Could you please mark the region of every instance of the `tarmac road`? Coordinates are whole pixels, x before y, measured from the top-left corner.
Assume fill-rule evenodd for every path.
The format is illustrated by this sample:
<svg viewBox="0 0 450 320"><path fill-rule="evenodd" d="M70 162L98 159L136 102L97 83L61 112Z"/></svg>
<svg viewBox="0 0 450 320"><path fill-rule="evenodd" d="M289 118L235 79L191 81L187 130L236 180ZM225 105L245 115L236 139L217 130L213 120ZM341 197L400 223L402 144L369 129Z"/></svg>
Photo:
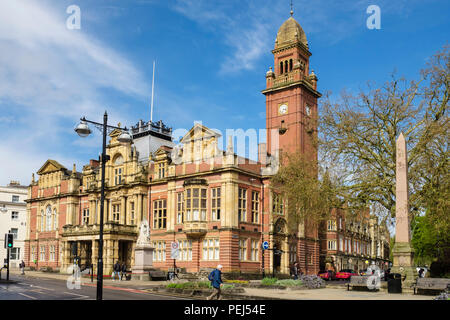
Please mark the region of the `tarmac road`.
<svg viewBox="0 0 450 320"><path fill-rule="evenodd" d="M0 300L96 300L96 282L92 283L83 279L80 289L69 289L65 280L42 278L35 278L27 276L21 276L13 275L9 277L17 283L8 284L0 283ZM108 286L104 284L103 295L103 300L190 300L185 298L169 296L151 293L137 288L125 288Z"/></svg>

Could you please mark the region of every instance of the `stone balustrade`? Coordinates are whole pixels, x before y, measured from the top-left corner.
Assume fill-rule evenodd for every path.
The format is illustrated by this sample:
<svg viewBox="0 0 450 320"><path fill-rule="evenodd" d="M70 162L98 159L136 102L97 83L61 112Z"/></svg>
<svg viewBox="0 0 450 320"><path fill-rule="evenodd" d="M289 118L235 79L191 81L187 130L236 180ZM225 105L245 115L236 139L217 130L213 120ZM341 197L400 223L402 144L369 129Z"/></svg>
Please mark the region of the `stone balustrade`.
<svg viewBox="0 0 450 320"><path fill-rule="evenodd" d="M192 236L198 235L199 236L207 233L207 222L205 221L186 221L185 223L184 221L184 226L183 231L187 234L188 234Z"/></svg>

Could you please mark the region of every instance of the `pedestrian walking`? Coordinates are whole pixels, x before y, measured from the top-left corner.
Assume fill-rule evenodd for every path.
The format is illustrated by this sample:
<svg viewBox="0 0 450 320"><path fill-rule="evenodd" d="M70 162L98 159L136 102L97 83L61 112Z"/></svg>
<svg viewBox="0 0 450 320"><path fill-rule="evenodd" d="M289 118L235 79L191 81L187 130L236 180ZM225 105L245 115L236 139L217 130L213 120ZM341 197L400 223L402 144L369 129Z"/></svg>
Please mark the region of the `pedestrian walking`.
<svg viewBox="0 0 450 320"><path fill-rule="evenodd" d="M19 265L21 271L21 275L25 275L24 268L25 268L25 264L23 260L22 260L20 264Z"/></svg>
<svg viewBox="0 0 450 320"><path fill-rule="evenodd" d="M114 282L115 280L116 274L120 282L120 278L121 264L120 266L119 261L118 261L114 264L113 268L112 279Z"/></svg>
<svg viewBox="0 0 450 320"><path fill-rule="evenodd" d="M126 276L127 274L127 266L125 262L124 262L121 267L121 280L125 275L125 280L127 280Z"/></svg>
<svg viewBox="0 0 450 320"><path fill-rule="evenodd" d="M211 272L208 277L208 280L211 281L211 284L213 288L213 292L208 298L207 296L207 300L212 300L215 296L217 300L221 299L220 297L221 291L221 287L223 282L221 276L222 265L218 265L216 269Z"/></svg>
<svg viewBox="0 0 450 320"><path fill-rule="evenodd" d="M291 268L291 277L295 280L299 279L298 278L298 275L299 271L298 264L296 261L293 266Z"/></svg>

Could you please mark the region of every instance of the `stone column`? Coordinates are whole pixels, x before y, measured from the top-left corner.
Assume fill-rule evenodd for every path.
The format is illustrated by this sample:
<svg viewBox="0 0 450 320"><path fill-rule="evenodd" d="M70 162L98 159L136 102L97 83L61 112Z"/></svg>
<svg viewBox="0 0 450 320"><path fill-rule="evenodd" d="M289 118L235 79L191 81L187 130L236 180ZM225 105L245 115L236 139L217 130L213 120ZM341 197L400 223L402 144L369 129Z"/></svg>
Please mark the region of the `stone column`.
<svg viewBox="0 0 450 320"><path fill-rule="evenodd" d="M176 199L175 186L176 188L175 182L169 182L168 185L167 207L167 231L171 231L175 230L176 214Z"/></svg>
<svg viewBox="0 0 450 320"><path fill-rule="evenodd" d="M71 254L71 249L70 242L66 241L63 241L63 248L62 267L62 272L67 272L67 268L71 265L72 265L72 262L70 258Z"/></svg>
<svg viewBox="0 0 450 320"><path fill-rule="evenodd" d="M104 239L104 250L103 254L104 266L104 274L107 275L111 275L113 267L114 261L113 263L112 247L111 248L112 242L111 244L112 241L108 239Z"/></svg>
<svg viewBox="0 0 450 320"><path fill-rule="evenodd" d="M101 203L100 199L97 199L96 204L96 224L100 224L100 211Z"/></svg>
<svg viewBox="0 0 450 320"><path fill-rule="evenodd" d="M131 245L131 267L134 267L135 265L135 256L136 242L132 241L130 245Z"/></svg>
<svg viewBox="0 0 450 320"><path fill-rule="evenodd" d="M393 264L392 272L402 274L403 289L409 289L411 284L415 281L416 273L413 263L414 250L411 246L410 242L411 238L410 229L409 206L408 180L407 176L408 170L406 142L402 132L397 140L396 159L396 227L395 244L393 250L394 261Z"/></svg>
<svg viewBox="0 0 450 320"><path fill-rule="evenodd" d="M126 211L127 213L126 206L126 199L123 195L121 198L121 210L119 219L119 223L122 224L126 224L126 220L125 222L126 216Z"/></svg>
<svg viewBox="0 0 450 320"><path fill-rule="evenodd" d="M137 216L137 225L139 225L142 220L143 213L142 200L142 194L138 194L137 197Z"/></svg>
<svg viewBox="0 0 450 320"><path fill-rule="evenodd" d="M280 270L282 273L289 274L290 270L289 269L289 244L287 236L282 242L281 248L283 252L282 254L282 258Z"/></svg>
<svg viewBox="0 0 450 320"><path fill-rule="evenodd" d="M92 256L91 255L92 264L94 265L94 269L96 273L97 271L98 255L98 243L96 239L93 239L92 242L92 250L91 248Z"/></svg>
<svg viewBox="0 0 450 320"><path fill-rule="evenodd" d="M65 272L67 268L66 257L66 241L62 241L61 244L61 248L62 252L60 264L61 264L61 271L59 272L63 273Z"/></svg>
<svg viewBox="0 0 450 320"><path fill-rule="evenodd" d="M113 251L114 263L119 260L119 240L112 240L113 244Z"/></svg>
<svg viewBox="0 0 450 320"><path fill-rule="evenodd" d="M89 200L89 221L88 223L89 225L94 224L95 218L95 201L91 200Z"/></svg>

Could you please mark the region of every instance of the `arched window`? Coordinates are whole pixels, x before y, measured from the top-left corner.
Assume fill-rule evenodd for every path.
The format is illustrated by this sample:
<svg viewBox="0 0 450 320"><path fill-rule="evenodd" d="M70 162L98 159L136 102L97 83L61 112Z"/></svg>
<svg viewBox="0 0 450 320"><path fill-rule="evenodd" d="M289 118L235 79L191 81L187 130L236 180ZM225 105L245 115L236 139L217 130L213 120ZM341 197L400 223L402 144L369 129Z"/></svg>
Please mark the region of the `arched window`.
<svg viewBox="0 0 450 320"><path fill-rule="evenodd" d="M40 231L45 231L44 226L45 226L44 222L45 224L45 217L44 212L45 211L41 210L41 220Z"/></svg>
<svg viewBox="0 0 450 320"><path fill-rule="evenodd" d="M52 212L50 204L46 209L46 231L50 231L52 226Z"/></svg>
<svg viewBox="0 0 450 320"><path fill-rule="evenodd" d="M283 63L281 60L280 65L280 74L283 74Z"/></svg>
<svg viewBox="0 0 450 320"><path fill-rule="evenodd" d="M286 59L285 64L285 73L288 73L288 62Z"/></svg>
<svg viewBox="0 0 450 320"><path fill-rule="evenodd" d="M294 60L290 59L289 64L289 70L292 71L293 67L293 61Z"/></svg>
<svg viewBox="0 0 450 320"><path fill-rule="evenodd" d="M53 212L53 222L54 230L57 230L58 228L58 217L56 209L54 209Z"/></svg>

